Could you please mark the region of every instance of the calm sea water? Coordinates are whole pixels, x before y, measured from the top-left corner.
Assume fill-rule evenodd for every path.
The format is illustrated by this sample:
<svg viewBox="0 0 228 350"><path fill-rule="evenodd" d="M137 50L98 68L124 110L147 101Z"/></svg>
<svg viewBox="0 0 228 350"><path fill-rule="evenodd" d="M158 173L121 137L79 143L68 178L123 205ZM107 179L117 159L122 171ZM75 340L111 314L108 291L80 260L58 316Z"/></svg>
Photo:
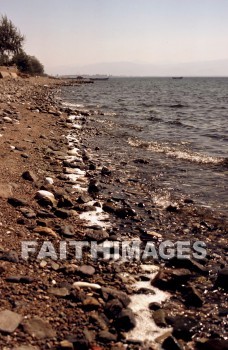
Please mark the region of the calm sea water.
<svg viewBox="0 0 228 350"><path fill-rule="evenodd" d="M127 158L131 157L147 159L148 163L142 170L148 175L155 176L159 171L159 186L167 193L175 192L181 195L188 196L201 205L225 212L228 208L228 192L227 188L228 166L228 78L186 78L178 80L167 78L112 78L107 81L98 81L93 84L70 87L63 87L62 92L62 99L78 108L98 109L105 114L97 116L97 121L102 123L102 128L105 124L113 136L112 143L107 139L99 142L110 152L125 154Z"/></svg>

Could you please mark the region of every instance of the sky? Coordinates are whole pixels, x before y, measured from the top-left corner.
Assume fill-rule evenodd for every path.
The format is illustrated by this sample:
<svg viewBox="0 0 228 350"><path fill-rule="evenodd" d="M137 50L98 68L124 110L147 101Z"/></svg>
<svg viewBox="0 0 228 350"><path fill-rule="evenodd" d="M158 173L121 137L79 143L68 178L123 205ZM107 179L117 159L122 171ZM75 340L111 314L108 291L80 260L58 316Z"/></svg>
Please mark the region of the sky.
<svg viewBox="0 0 228 350"><path fill-rule="evenodd" d="M24 48L27 53L35 56L44 64L46 72L52 74L92 74L161 75L181 74L186 75L228 75L228 0L0 0L0 14L6 15L26 37Z"/></svg>

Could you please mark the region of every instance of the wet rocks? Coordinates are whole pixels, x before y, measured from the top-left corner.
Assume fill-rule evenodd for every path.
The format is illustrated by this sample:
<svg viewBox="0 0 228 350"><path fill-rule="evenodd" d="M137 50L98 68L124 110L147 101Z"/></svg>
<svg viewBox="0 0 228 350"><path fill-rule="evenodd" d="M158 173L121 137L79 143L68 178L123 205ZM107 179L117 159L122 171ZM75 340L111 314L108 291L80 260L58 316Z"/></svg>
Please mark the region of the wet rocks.
<svg viewBox="0 0 228 350"><path fill-rule="evenodd" d="M208 340L198 341L196 345L196 349L199 350L227 350L228 348L228 340L218 339L210 339Z"/></svg>
<svg viewBox="0 0 228 350"><path fill-rule="evenodd" d="M225 290L226 291L228 291L228 267L226 267L224 268L219 270L217 276L216 282L215 283L215 287L219 287Z"/></svg>
<svg viewBox="0 0 228 350"><path fill-rule="evenodd" d="M157 275L155 277L152 282L153 285L161 289L175 290L180 288L183 284L186 284L191 277L192 275L191 271L187 269L161 269Z"/></svg>
<svg viewBox="0 0 228 350"><path fill-rule="evenodd" d="M173 334L177 339L190 340L193 333L194 333L194 329L197 325L198 323L197 319L191 317L178 315L179 316L171 317L167 317L166 320L173 328Z"/></svg>
<svg viewBox="0 0 228 350"><path fill-rule="evenodd" d="M4 311L0 311L0 332L3 333L9 334L14 332L21 322L23 318L20 314L13 312L9 310L2 310Z"/></svg>
<svg viewBox="0 0 228 350"><path fill-rule="evenodd" d="M118 340L117 339L117 335L114 334L107 331L100 331L98 335L98 339L101 341L107 343L105 342L110 342Z"/></svg>
<svg viewBox="0 0 228 350"><path fill-rule="evenodd" d="M116 316L115 323L116 327L121 330L127 332L132 329L136 326L136 322L135 317L131 309L123 309L117 317Z"/></svg>

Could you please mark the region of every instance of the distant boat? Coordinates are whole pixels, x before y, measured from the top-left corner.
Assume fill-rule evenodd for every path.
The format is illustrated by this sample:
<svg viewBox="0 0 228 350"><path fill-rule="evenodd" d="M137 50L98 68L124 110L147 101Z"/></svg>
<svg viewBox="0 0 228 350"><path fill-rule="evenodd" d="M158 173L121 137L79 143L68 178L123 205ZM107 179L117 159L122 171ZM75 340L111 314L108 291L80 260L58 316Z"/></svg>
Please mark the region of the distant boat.
<svg viewBox="0 0 228 350"><path fill-rule="evenodd" d="M177 79L175 80L179 79L183 79L183 77L172 77L172 79Z"/></svg>

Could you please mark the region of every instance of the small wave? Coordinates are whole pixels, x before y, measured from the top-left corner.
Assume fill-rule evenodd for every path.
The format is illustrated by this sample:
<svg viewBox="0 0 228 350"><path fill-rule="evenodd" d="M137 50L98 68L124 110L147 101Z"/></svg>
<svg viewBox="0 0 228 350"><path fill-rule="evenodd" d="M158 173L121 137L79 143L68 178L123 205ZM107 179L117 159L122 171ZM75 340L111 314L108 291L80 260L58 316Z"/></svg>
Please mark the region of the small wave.
<svg viewBox="0 0 228 350"><path fill-rule="evenodd" d="M148 120L154 122L162 122L163 121L162 118L160 118L156 116L152 116L147 119Z"/></svg>
<svg viewBox="0 0 228 350"><path fill-rule="evenodd" d="M134 147L144 148L146 149L157 153L161 153L165 154L170 157L189 161L201 164L220 164L224 160L220 158L209 156L195 152L192 152L188 150L181 150L174 147L158 143L159 142L144 142L136 139L130 138L128 138L127 143ZM227 161L226 160L225 165Z"/></svg>
<svg viewBox="0 0 228 350"><path fill-rule="evenodd" d="M176 104L169 105L170 108L182 108L187 107L187 106L180 103Z"/></svg>
<svg viewBox="0 0 228 350"><path fill-rule="evenodd" d="M84 108L84 105L82 104L71 103L66 101L61 103L63 104L62 105L69 107L78 108Z"/></svg>

